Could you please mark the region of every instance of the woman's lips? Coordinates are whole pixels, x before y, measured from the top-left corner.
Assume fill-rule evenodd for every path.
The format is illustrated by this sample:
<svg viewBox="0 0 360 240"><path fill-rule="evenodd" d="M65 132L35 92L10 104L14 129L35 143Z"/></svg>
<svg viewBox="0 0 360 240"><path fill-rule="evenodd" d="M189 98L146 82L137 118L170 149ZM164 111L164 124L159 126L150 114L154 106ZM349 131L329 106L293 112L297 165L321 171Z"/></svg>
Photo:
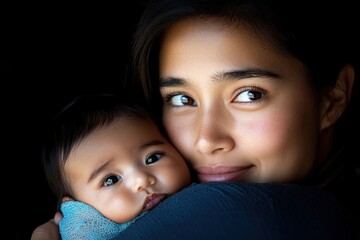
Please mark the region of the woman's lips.
<svg viewBox="0 0 360 240"><path fill-rule="evenodd" d="M166 196L165 194L154 194L152 195L147 197L144 204L144 207L143 211L147 211L152 209L153 208L163 200Z"/></svg>
<svg viewBox="0 0 360 240"><path fill-rule="evenodd" d="M230 182L239 181L243 180L245 176L248 171L252 166L238 167L229 167L220 166L216 167L200 167L195 169L196 175L199 181L202 182Z"/></svg>

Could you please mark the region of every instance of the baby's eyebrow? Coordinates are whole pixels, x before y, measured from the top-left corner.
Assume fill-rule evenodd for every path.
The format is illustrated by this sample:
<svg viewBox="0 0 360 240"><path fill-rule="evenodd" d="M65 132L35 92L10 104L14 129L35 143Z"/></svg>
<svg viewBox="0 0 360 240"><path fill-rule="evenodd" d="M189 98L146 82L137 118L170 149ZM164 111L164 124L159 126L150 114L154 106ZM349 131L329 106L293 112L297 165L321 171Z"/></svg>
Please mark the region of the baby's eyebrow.
<svg viewBox="0 0 360 240"><path fill-rule="evenodd" d="M106 161L104 164L103 164L94 170L90 175L89 180L88 178L88 183L89 183L99 174L106 168L106 166L110 164L111 160Z"/></svg>
<svg viewBox="0 0 360 240"><path fill-rule="evenodd" d="M163 141L157 140L153 140L151 141L150 141L140 145L139 148L141 149L149 147L158 145L162 145L166 143Z"/></svg>
<svg viewBox="0 0 360 240"><path fill-rule="evenodd" d="M111 159L109 159L109 160L105 162L93 171L92 172L89 177L88 182L90 182L105 169L111 163ZM163 145L165 144L165 142L160 140L152 140L147 142L146 142L140 145L139 148L140 149L145 149L152 146Z"/></svg>

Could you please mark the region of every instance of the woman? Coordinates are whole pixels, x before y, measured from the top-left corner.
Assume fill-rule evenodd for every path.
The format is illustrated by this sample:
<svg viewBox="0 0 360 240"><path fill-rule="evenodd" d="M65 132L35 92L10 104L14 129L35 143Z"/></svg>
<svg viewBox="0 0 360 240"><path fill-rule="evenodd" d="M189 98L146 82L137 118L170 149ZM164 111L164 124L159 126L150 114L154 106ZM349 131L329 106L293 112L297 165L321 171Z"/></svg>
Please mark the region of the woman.
<svg viewBox="0 0 360 240"><path fill-rule="evenodd" d="M173 200L153 210L151 217L140 220L121 235L122 239L150 236L158 239L173 234L180 238L198 238L239 237L261 239L271 236L277 239L300 238L347 238L351 239L359 236L357 223L351 221L359 215L358 199L354 199L354 191L358 191L358 176L355 170L358 163L352 156L354 144L343 138L348 131L346 127L357 127L347 116L354 86L355 74L352 43L348 41L350 24L344 26L345 19L333 18L342 6L327 6L327 12L303 1L285 3L254 1L162 1L150 2L139 23L133 49L132 60L134 89L144 90L137 96L145 96L145 101L163 124L172 142L185 158L193 170L195 182L246 182L242 184L230 183L198 184L194 190L175 194ZM170 210L180 206L185 213L173 210L173 214L181 217L169 217ZM343 186L353 184L354 188L347 192Z"/></svg>

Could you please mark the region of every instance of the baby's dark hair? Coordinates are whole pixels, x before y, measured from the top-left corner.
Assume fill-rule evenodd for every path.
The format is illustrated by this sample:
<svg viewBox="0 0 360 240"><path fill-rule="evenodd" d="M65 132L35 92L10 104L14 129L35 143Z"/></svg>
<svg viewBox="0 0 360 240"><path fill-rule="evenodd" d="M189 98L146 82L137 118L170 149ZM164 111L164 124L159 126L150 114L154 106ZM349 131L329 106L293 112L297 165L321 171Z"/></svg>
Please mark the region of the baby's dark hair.
<svg viewBox="0 0 360 240"><path fill-rule="evenodd" d="M46 130L43 140L41 152L41 158L46 178L51 189L57 197L59 206L64 196L72 197L72 192L63 171L66 162L72 149L91 133L95 130L109 125L116 119L126 117L147 119L151 121L150 114L142 107L125 99L114 95L106 94L98 94L94 95L84 95L77 97L57 114Z"/></svg>

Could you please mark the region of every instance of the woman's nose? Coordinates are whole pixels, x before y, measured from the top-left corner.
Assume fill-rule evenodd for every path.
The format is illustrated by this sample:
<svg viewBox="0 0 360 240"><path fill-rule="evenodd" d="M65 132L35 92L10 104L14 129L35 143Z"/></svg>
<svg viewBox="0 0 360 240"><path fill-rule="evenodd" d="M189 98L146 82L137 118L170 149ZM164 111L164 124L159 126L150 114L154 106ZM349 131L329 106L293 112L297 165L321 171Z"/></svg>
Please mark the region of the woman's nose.
<svg viewBox="0 0 360 240"><path fill-rule="evenodd" d="M195 142L195 146L196 150L202 153L209 154L214 154L229 151L233 149L235 144L230 132L226 130L229 129L228 123L225 119L224 120L225 116L219 117L204 115L204 117L201 117L200 123L197 130L197 137Z"/></svg>
<svg viewBox="0 0 360 240"><path fill-rule="evenodd" d="M145 172L136 172L132 178L132 185L131 187L133 192L136 192L147 191L148 188L154 185L156 181L154 176L151 175Z"/></svg>

